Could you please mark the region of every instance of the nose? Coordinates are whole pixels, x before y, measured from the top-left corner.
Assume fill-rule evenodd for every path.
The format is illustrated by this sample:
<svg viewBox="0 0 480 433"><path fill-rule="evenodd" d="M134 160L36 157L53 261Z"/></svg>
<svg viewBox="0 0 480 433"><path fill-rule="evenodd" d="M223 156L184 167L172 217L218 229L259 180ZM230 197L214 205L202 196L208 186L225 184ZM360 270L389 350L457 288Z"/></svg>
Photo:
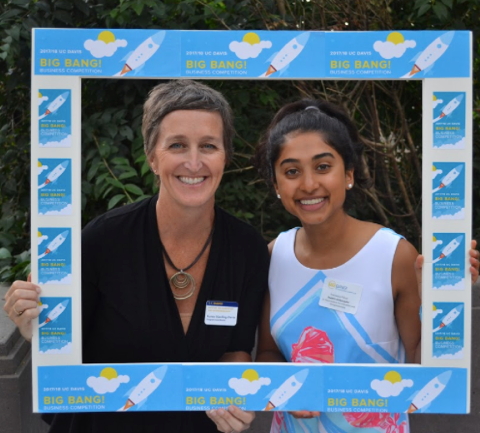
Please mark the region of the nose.
<svg viewBox="0 0 480 433"><path fill-rule="evenodd" d="M201 156L201 154L197 148L191 148L188 153L187 156L187 160L185 163L185 167L190 171L193 173L197 172L202 168L203 164Z"/></svg>
<svg viewBox="0 0 480 433"><path fill-rule="evenodd" d="M307 171L303 174L302 178L302 182L301 187L306 193L311 193L315 191L318 187L318 182L314 174L315 173L309 172L311 171Z"/></svg>

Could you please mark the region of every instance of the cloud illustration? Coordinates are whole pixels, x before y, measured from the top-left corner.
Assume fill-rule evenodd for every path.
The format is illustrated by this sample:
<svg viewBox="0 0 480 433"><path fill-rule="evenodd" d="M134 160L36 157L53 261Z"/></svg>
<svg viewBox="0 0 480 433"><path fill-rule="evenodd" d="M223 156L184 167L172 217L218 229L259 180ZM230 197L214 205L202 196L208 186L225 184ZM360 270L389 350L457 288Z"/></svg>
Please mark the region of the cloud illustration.
<svg viewBox="0 0 480 433"><path fill-rule="evenodd" d="M46 354L56 354L67 353L71 353L72 349L72 343L70 342L64 346L58 349L49 349L44 351L40 350L41 353Z"/></svg>
<svg viewBox="0 0 480 433"><path fill-rule="evenodd" d="M437 317L439 314L443 313L443 310L441 309L434 309L432 313L432 317L433 319Z"/></svg>
<svg viewBox="0 0 480 433"><path fill-rule="evenodd" d="M413 48L416 46L416 42L412 40L406 40L403 42L395 44L387 40L386 42L380 41L376 41L373 46L374 50L378 52L381 56L383 58L388 60L394 58L401 58L408 48Z"/></svg>
<svg viewBox="0 0 480 433"><path fill-rule="evenodd" d="M435 99L433 102L433 108L435 109L439 104L443 103L443 100L441 99Z"/></svg>
<svg viewBox="0 0 480 433"><path fill-rule="evenodd" d="M106 43L102 40L92 40L90 39L84 42L84 48L90 52L93 56L97 58L110 57L116 52L117 48L122 47L127 47L127 40L118 39L112 42Z"/></svg>
<svg viewBox="0 0 480 433"><path fill-rule="evenodd" d="M40 175L43 171L48 169L48 166L46 165L42 165L38 167L38 175Z"/></svg>
<svg viewBox="0 0 480 433"><path fill-rule="evenodd" d="M438 246L443 244L443 241L441 240L437 240L433 242L433 249L434 249Z"/></svg>
<svg viewBox="0 0 480 433"><path fill-rule="evenodd" d="M371 383L371 388L376 391L379 396L385 398L393 396L397 396L407 387L413 387L413 381L409 379L404 379L399 382L392 383L391 381L387 380L382 380L374 379Z"/></svg>
<svg viewBox="0 0 480 433"><path fill-rule="evenodd" d="M38 102L39 107L43 102L48 100L49 98L46 96L41 96L39 93Z"/></svg>
<svg viewBox="0 0 480 433"><path fill-rule="evenodd" d="M264 385L270 385L271 381L270 378L262 378L262 377L257 380L250 381L250 380L243 378L231 378L228 383L231 388L235 390L238 395L244 396L249 394L252 395L256 394L260 388Z"/></svg>
<svg viewBox="0 0 480 433"><path fill-rule="evenodd" d="M42 144L43 143L38 143L43 147L70 147L71 145L71 135L67 135L65 138L60 141L52 141Z"/></svg>
<svg viewBox="0 0 480 433"><path fill-rule="evenodd" d="M96 393L101 394L111 393L115 392L122 383L128 383L130 380L129 376L125 375L121 375L117 377L109 379L102 376L98 377L90 376L87 380L87 385L93 389Z"/></svg>
<svg viewBox="0 0 480 433"><path fill-rule="evenodd" d="M48 239L48 236L44 235L42 235L42 236L38 238L38 245L40 245L43 241Z"/></svg>
<svg viewBox="0 0 480 433"><path fill-rule="evenodd" d="M250 43L242 41L240 42L236 41L232 41L229 46L229 49L237 55L237 57L243 60L251 58L257 58L258 56L264 48L271 48L272 44L270 41L260 41L259 43L251 45Z"/></svg>
<svg viewBox="0 0 480 433"><path fill-rule="evenodd" d="M436 178L439 175L443 173L443 170L439 169L437 169L432 172L432 180Z"/></svg>

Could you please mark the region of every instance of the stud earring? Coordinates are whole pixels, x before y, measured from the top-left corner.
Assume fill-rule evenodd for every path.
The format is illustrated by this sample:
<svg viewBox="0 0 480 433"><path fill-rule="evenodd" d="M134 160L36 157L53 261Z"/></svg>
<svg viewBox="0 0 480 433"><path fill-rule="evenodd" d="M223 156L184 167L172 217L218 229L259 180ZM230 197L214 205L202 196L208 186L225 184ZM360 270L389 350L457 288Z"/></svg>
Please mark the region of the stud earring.
<svg viewBox="0 0 480 433"><path fill-rule="evenodd" d="M281 199L281 198L280 194L277 194L277 198L280 199Z"/></svg>
<svg viewBox="0 0 480 433"><path fill-rule="evenodd" d="M351 184L352 183L348 184L348 189L350 189L354 186Z"/></svg>

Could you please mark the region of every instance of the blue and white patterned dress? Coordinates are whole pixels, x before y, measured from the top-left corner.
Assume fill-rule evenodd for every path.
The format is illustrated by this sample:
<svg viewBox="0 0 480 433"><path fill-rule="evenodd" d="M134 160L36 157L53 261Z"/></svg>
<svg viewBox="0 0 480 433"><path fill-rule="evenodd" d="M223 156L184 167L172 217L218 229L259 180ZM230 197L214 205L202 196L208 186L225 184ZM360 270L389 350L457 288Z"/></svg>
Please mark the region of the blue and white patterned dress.
<svg viewBox="0 0 480 433"><path fill-rule="evenodd" d="M350 260L337 268L325 270L316 270L305 267L297 259L294 252L295 237L298 229L292 229L279 235L273 249L269 274L269 285L271 301L270 323L271 333L278 347L287 360L293 362L352 363L405 363L405 353L395 321L391 280L393 259L401 237L389 229L384 228L379 230L363 248ZM408 417L404 414L372 413L322 413L320 417L309 419L296 419L286 412L275 412L271 433L317 432L326 433L409 433ZM318 305L324 282L328 277L340 282L353 283L363 287L358 309L355 315L334 310Z"/></svg>

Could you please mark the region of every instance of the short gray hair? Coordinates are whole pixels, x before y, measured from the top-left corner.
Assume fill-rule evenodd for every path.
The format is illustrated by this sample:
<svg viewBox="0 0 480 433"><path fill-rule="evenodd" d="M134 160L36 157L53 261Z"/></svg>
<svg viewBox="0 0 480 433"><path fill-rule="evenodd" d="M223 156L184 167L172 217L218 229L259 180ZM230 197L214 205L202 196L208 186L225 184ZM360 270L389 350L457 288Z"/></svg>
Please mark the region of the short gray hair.
<svg viewBox="0 0 480 433"><path fill-rule="evenodd" d="M150 92L144 106L142 126L142 133L144 140L144 149L147 156L152 153L156 145L158 138L160 125L165 116L174 111L181 110L202 110L214 112L218 112L222 118L223 126L223 138L226 156L227 165L233 158L233 141L234 131L232 111L224 96L219 92L201 83L190 80L172 80L172 81L155 86Z"/></svg>

